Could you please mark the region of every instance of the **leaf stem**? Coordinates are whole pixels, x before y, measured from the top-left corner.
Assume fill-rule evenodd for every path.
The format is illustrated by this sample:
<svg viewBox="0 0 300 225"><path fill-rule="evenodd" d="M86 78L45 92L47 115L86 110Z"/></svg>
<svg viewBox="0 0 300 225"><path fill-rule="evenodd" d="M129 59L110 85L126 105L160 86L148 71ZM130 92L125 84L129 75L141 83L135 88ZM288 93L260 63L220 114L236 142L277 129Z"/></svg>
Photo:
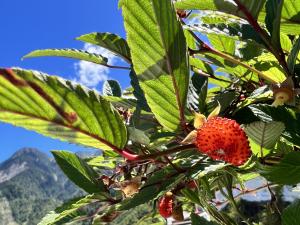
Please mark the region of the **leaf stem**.
<svg viewBox="0 0 300 225"><path fill-rule="evenodd" d="M235 64L240 65L249 70L257 74L262 78L266 80L267 80L272 83L276 83L276 81L270 77L266 75L260 71L249 65L229 55L217 50L206 45L206 50L211 53L219 56Z"/></svg>
<svg viewBox="0 0 300 225"><path fill-rule="evenodd" d="M195 73L200 75L203 76L213 79L223 82L230 84L232 84L234 83L228 80L225 80L218 77L213 74L209 74L204 72L201 70L196 68L192 68L192 71L195 72Z"/></svg>
<svg viewBox="0 0 300 225"><path fill-rule="evenodd" d="M229 55L215 49L204 43L193 31L189 30L190 33L198 43L201 48L197 51L194 50L194 53L199 53L204 52L206 51L219 56L235 64L240 65L253 72L259 75L260 77L265 79L271 82L272 83L277 83L277 82L260 71L249 65Z"/></svg>
<svg viewBox="0 0 300 225"><path fill-rule="evenodd" d="M119 148L118 153L120 154L128 160L133 161L140 161L149 160L153 160L157 158L162 156L166 156L177 152L189 150L196 148L194 144L188 144L190 145L185 145L177 147L172 148L165 151L162 151L151 154L145 155L134 155L130 152L127 151L129 150L120 150Z"/></svg>

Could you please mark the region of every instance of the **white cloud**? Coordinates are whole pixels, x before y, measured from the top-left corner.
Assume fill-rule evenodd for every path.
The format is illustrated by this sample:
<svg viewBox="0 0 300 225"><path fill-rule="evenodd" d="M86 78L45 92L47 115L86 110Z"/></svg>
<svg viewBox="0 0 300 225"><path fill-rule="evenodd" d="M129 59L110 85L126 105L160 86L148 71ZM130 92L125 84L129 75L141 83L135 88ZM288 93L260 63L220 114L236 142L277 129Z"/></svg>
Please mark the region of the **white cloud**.
<svg viewBox="0 0 300 225"><path fill-rule="evenodd" d="M108 79L109 72L109 68L104 66L85 61L78 61L80 62L74 64L75 69L76 73L76 78L73 80L76 82L82 84L91 88L95 88L99 83L104 81ZM96 53L108 58L108 64L112 65L113 64L117 61L117 57L109 51L103 48L86 43L84 46L83 50L93 53Z"/></svg>

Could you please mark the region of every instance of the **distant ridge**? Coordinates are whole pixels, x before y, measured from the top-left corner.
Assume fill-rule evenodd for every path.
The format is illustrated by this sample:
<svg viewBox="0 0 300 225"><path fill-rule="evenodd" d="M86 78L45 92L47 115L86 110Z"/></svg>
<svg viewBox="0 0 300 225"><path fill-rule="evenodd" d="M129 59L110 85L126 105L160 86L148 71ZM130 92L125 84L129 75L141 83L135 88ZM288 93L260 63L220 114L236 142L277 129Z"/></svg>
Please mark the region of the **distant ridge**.
<svg viewBox="0 0 300 225"><path fill-rule="evenodd" d="M78 196L83 195L83 191L78 189L74 184L70 182L60 170L53 159L44 153L35 148L22 148L13 154L11 157L0 164L0 225L36 225L47 212L54 209L68 199Z"/></svg>

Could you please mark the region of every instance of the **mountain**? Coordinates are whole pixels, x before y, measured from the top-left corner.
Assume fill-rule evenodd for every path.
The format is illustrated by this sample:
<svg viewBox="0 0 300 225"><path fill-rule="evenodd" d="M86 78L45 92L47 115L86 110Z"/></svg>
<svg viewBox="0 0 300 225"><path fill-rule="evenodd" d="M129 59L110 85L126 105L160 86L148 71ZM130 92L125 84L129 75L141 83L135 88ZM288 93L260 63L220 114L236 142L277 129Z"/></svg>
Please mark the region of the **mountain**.
<svg viewBox="0 0 300 225"><path fill-rule="evenodd" d="M69 181L56 164L54 160L38 150L33 148L23 148L15 153L12 157L0 164L0 225L36 225L47 212L52 210L63 203L65 200L73 198L73 197L83 195L83 192L77 188L74 184Z"/></svg>

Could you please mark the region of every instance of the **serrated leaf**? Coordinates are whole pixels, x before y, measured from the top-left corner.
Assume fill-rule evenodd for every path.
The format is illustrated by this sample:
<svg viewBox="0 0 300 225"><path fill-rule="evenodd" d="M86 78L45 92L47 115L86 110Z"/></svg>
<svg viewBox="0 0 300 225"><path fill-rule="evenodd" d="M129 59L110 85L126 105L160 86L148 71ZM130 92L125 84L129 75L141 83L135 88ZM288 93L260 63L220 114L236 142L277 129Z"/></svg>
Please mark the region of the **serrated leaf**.
<svg viewBox="0 0 300 225"><path fill-rule="evenodd" d="M65 203L61 206L55 209L55 211L52 211L45 216L38 224L39 225L62 225L73 220L75 218L84 214L81 210L81 208L90 204L96 201L104 200L106 198L103 196L88 195L81 198L77 198Z"/></svg>
<svg viewBox="0 0 300 225"><path fill-rule="evenodd" d="M298 225L300 220L300 200L295 201L295 202L284 209L282 215L282 225Z"/></svg>
<svg viewBox="0 0 300 225"><path fill-rule="evenodd" d="M91 62L102 65L107 65L108 60L107 58L95 53L91 53L86 51L74 49L45 49L43 50L36 50L24 56L23 58L43 57L46 56L55 56L71 58Z"/></svg>
<svg viewBox="0 0 300 225"><path fill-rule="evenodd" d="M278 121L280 121L284 123L285 127L285 131L283 135L287 140L296 145L300 146L300 123L299 125L300 114L295 112L294 110L284 107L285 106L279 107L273 107L269 105L261 104L256 104L258 105L253 105L249 106L250 112L251 113L252 112L256 117L265 122ZM246 116L249 117L249 114Z"/></svg>
<svg viewBox="0 0 300 225"><path fill-rule="evenodd" d="M96 172L83 160L75 154L71 152L63 151L52 151L52 153L57 163L66 176L79 187L89 193L98 193L104 191L104 184L102 180L97 180L98 176Z"/></svg>
<svg viewBox="0 0 300 225"><path fill-rule="evenodd" d="M118 81L114 80L106 80L103 85L102 92L104 96L110 96L121 97L122 95L121 87Z"/></svg>
<svg viewBox="0 0 300 225"><path fill-rule="evenodd" d="M300 36L295 42L293 46L292 50L289 56L288 57L287 62L289 70L291 74L294 74L294 70L296 62L300 49Z"/></svg>
<svg viewBox="0 0 300 225"><path fill-rule="evenodd" d="M187 102L188 106L193 110L201 113L205 111L206 103L207 92L208 84L208 79L205 77L201 76L197 74L194 74L191 79L189 87L189 92Z"/></svg>
<svg viewBox="0 0 300 225"><path fill-rule="evenodd" d="M268 179L268 180L276 183L279 184L291 185L296 184L300 182L300 175L299 177L300 169L300 153L298 152L291 152L284 156L284 158L278 164L274 165L271 167L266 167L259 173L262 175Z"/></svg>
<svg viewBox="0 0 300 225"><path fill-rule="evenodd" d="M219 11L237 16L241 17L246 19L246 16L239 10L238 9L236 5L233 1L221 0L200 0L202 1L194 0L179 0L175 2L175 7L179 9L191 10L195 9L200 10L204 10ZM266 0L240 0L241 4L243 4L251 14L254 18L257 18L260 12L264 5L265 1Z"/></svg>
<svg viewBox="0 0 300 225"><path fill-rule="evenodd" d="M100 33L94 32L95 33L91 33L83 35L77 38L76 39L84 42L93 44L105 48L109 50L115 54L120 56L126 61L131 64L131 61L130 50L126 41L126 40L115 34L109 33L108 32L104 33Z"/></svg>
<svg viewBox="0 0 300 225"><path fill-rule="evenodd" d="M126 109L132 109L136 107L137 103L136 99L124 98L112 96L103 96L104 99L110 102L113 106L118 108L119 107Z"/></svg>
<svg viewBox="0 0 300 225"><path fill-rule="evenodd" d="M130 47L134 69L140 82L141 87L144 92L148 103L153 113L161 124L170 131L176 131L182 128L185 119L184 114L189 78L189 73L185 37L180 23L177 19L171 1L165 1L143 0L138 1L134 0L122 0L120 3L124 17L128 43Z"/></svg>
<svg viewBox="0 0 300 225"><path fill-rule="evenodd" d="M235 53L235 41L231 38L227 36L223 35L213 34L211 33L207 35L207 36L210 42L214 48L219 50L220 51L227 53L231 55L234 55Z"/></svg>
<svg viewBox="0 0 300 225"><path fill-rule="evenodd" d="M221 107L220 111L221 113L229 107L232 103L238 96L238 93L237 93L233 91L225 91L218 94L213 97L211 103L210 101L208 105L209 111L215 110L214 109L220 105Z"/></svg>
<svg viewBox="0 0 300 225"><path fill-rule="evenodd" d="M268 30L270 33L271 39L271 43L279 49L281 48L280 37L280 31L281 13L283 5L284 0L267 0L266 5L266 16L265 20L266 26Z"/></svg>
<svg viewBox="0 0 300 225"><path fill-rule="evenodd" d="M250 124L245 125L244 129L246 133L249 137L263 148L273 148L281 135L285 128L284 123L276 121L270 122L271 123L266 123L262 121L258 121Z"/></svg>
<svg viewBox="0 0 300 225"><path fill-rule="evenodd" d="M97 157L93 157L86 160L87 164L93 167L103 168L108 169L114 169L116 166L116 160L117 159L113 158L108 159L108 157L98 156Z"/></svg>
<svg viewBox="0 0 300 225"><path fill-rule="evenodd" d="M137 99L137 103L141 109L145 110L146 111L150 111L150 109L145 97L145 95L139 83L138 77L137 76L133 70L132 69L129 75L131 80L130 82L133 89L133 94L136 99Z"/></svg>
<svg viewBox="0 0 300 225"><path fill-rule="evenodd" d="M15 69L13 71L8 69L0 69L0 121L29 129L50 137L95 148L106 150L116 148L123 148L127 142L127 130L118 112L112 108L111 104L94 91L84 88L79 85L75 85L70 82L57 77L44 74L34 71Z"/></svg>

